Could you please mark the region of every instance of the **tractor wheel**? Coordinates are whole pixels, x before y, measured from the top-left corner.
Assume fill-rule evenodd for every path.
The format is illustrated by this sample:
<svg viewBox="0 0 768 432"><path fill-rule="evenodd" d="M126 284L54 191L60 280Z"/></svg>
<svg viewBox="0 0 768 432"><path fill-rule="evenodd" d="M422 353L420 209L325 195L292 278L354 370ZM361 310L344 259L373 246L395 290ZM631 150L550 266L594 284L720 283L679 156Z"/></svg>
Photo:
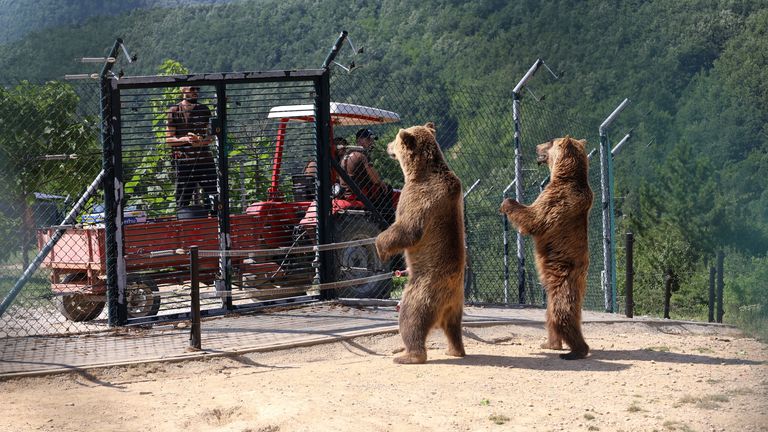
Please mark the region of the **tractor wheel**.
<svg viewBox="0 0 768 432"><path fill-rule="evenodd" d="M158 288L155 282L150 277L137 276L129 276L127 283L127 306L129 318L137 318L156 315L160 308L161 301Z"/></svg>
<svg viewBox="0 0 768 432"><path fill-rule="evenodd" d="M368 245L356 246L335 250L335 268L333 269L334 281L350 280L372 276L390 271L389 265L381 262L377 255L375 245ZM334 237L334 242L343 242L366 239L376 237L381 231L376 224L363 217L346 217L336 221ZM339 297L354 298L388 298L392 289L392 278L383 280L356 285L338 289Z"/></svg>
<svg viewBox="0 0 768 432"><path fill-rule="evenodd" d="M76 293L74 294L69 294L57 297L57 306L62 315L71 321L78 322L89 321L97 318L104 308L106 301L90 300L88 295ZM68 283L83 282L87 280L87 273L75 273L66 275L63 279L61 283Z"/></svg>

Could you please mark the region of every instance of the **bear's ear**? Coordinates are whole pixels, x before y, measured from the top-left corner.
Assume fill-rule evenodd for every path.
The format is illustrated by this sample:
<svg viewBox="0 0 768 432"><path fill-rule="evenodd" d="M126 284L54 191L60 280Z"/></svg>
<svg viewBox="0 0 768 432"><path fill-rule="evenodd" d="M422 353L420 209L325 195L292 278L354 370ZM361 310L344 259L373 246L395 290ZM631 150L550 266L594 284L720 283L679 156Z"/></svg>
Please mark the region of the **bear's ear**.
<svg viewBox="0 0 768 432"><path fill-rule="evenodd" d="M436 133L436 128L434 123L433 122L429 122L424 125L424 126L432 131L433 134Z"/></svg>
<svg viewBox="0 0 768 432"><path fill-rule="evenodd" d="M413 135L405 129L400 129L398 136L403 143L407 148L414 148L416 141L415 136Z"/></svg>
<svg viewBox="0 0 768 432"><path fill-rule="evenodd" d="M586 139L582 139L580 140L574 140L575 143L578 143L582 150L586 149L587 144L587 140Z"/></svg>

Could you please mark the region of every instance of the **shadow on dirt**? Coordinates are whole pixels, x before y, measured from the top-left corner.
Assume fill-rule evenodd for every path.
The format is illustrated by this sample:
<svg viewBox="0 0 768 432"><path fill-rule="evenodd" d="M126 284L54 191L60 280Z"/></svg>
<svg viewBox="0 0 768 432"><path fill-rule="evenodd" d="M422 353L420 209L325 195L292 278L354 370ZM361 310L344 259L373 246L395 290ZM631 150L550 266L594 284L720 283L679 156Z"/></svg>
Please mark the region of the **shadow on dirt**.
<svg viewBox="0 0 768 432"><path fill-rule="evenodd" d="M428 363L486 367L484 366L503 367L548 371L576 371L583 370L603 372L614 372L629 369L634 362L651 361L659 363L694 364L740 365L761 365L765 362L702 355L652 351L640 349L641 350L593 350L587 359L571 361L559 359L559 355L568 351L531 353L531 357L500 356L492 355L473 355L469 354L464 358L428 360Z"/></svg>

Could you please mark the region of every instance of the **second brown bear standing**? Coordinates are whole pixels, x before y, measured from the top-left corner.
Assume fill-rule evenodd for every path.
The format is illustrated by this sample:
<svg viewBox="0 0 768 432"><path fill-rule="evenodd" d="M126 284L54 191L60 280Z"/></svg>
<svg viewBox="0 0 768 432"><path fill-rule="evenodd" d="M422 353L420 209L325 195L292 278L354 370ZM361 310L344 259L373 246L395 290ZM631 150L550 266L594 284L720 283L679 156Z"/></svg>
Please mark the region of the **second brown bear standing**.
<svg viewBox="0 0 768 432"><path fill-rule="evenodd" d="M552 178L545 189L529 207L510 199L505 199L500 209L522 233L533 235L535 250L535 261L540 280L547 294L546 324L548 331L548 341L541 347L560 350L564 341L571 349L571 353L560 355L565 359L579 359L587 356L589 349L581 331L581 309L586 290L586 280L589 263L588 238L588 215L594 198L588 182L588 160L585 150L586 141L573 139L567 136L537 146L537 161L548 165Z"/></svg>
<svg viewBox="0 0 768 432"><path fill-rule="evenodd" d="M397 363L411 364L427 362L426 339L431 328L442 328L448 340L448 355L463 357L465 353L462 339L463 289L465 258L462 187L459 179L449 168L437 142L434 123L400 130L395 140L388 145L387 152L399 161L405 180L397 208L396 222L376 237L376 248L380 258L384 261L404 251L409 277L402 296L399 321L400 333L405 346L405 353L393 360Z"/></svg>

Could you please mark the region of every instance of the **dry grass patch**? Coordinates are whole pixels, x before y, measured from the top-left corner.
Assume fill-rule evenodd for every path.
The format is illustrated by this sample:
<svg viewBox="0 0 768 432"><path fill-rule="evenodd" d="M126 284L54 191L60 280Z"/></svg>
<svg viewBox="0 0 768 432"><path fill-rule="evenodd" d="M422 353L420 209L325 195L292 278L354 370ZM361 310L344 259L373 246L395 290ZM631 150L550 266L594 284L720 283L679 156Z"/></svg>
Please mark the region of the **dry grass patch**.
<svg viewBox="0 0 768 432"><path fill-rule="evenodd" d="M504 424L509 421L510 421L510 418L504 415L498 414L491 414L493 415L489 416L489 420L493 421L495 424L500 425Z"/></svg>
<svg viewBox="0 0 768 432"><path fill-rule="evenodd" d="M729 396L722 394L717 394L713 395L709 395L701 397L698 397L690 395L686 395L679 399L673 406L677 408L687 404L693 404L696 408L707 409L716 409L720 407L720 403L724 403L729 401Z"/></svg>
<svg viewBox="0 0 768 432"><path fill-rule="evenodd" d="M669 431L684 432L695 432L695 430L690 427L682 422L674 421L665 421L663 424L664 429Z"/></svg>

